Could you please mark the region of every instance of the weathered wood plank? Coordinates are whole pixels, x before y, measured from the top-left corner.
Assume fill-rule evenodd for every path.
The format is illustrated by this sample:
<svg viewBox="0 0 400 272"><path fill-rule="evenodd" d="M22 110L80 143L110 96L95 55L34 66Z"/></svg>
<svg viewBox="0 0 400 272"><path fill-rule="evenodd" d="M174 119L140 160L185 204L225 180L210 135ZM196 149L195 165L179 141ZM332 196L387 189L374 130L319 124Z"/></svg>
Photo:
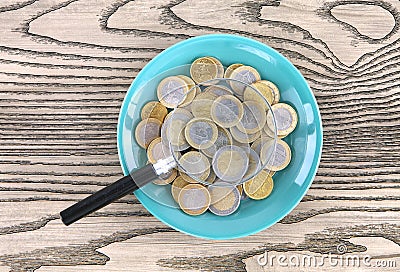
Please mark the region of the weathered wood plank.
<svg viewBox="0 0 400 272"><path fill-rule="evenodd" d="M368 253L380 260L395 260L400 267L399 253L400 149L399 139L400 80L400 3L394 0L374 1L300 1L296 0L268 1L158 0L154 1L104 0L38 0L16 1L4 0L0 5L0 219L0 271L133 271L252 271L270 271L256 263L257 256L266 251L291 255L335 253L338 245L344 243L349 252ZM278 224L256 235L232 241L213 242L191 237L174 231L151 216L133 196L128 196L70 227L64 227L58 218L59 211L121 176L116 147L116 126L120 104L130 83L145 64L165 48L186 38L209 33L227 33L244 35L268 44L290 59L306 78L318 101L324 125L324 146L320 169L310 190L300 205ZM324 265L323 270L338 271L346 268ZM283 267L275 267L276 271L287 270ZM397 271L394 267L381 271Z"/></svg>

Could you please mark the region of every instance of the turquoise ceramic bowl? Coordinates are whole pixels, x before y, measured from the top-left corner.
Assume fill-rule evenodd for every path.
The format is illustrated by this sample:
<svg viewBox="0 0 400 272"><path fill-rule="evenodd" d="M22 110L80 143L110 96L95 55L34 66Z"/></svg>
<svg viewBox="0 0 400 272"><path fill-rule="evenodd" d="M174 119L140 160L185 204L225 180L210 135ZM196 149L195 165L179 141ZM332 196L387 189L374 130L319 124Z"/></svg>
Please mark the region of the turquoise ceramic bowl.
<svg viewBox="0 0 400 272"><path fill-rule="evenodd" d="M234 214L224 217L219 217L208 212L199 216L190 216L178 209L160 204L139 190L134 193L146 209L161 221L175 229L188 234L209 239L231 239L245 236L256 233L269 227L277 222L295 208L307 191L313 180L319 164L322 146L322 128L321 119L316 101L309 87L300 72L284 57L276 51L264 44L248 38L232 35L207 35L189 39L174 45L162 52L146 65L134 80L127 93L121 108L118 125L118 147L120 162L125 176L130 170L143 166L145 162L145 156L143 151L132 139L132 130L140 118L140 108L148 101L157 99L155 89L147 89L139 92L146 83L159 74L178 66L189 64L195 59L202 56L213 56L219 59L225 65L236 63L241 63L252 66L260 72L262 78L274 82L281 91L281 101L292 105L297 110L299 121L297 126L293 133L284 139L290 146L292 150L292 160L288 167L274 176L275 186L273 192L268 198L258 201L248 200L242 202L239 208Z"/></svg>

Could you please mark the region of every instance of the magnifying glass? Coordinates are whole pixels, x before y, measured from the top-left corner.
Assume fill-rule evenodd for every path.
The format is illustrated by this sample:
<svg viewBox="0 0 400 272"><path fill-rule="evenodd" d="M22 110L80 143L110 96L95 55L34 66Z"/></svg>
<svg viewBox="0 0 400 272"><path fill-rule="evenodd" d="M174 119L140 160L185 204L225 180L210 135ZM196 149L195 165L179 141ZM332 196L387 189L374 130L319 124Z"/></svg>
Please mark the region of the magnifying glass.
<svg viewBox="0 0 400 272"><path fill-rule="evenodd" d="M276 145L277 137L275 119L270 103L264 93L250 85L233 79L219 78L199 83L186 91L179 86L172 84L163 84L163 88L157 90L159 98L173 107L166 117L161 127L154 129L160 134L161 139L157 144L158 151L153 161L138 169L134 169L126 176L64 210L60 213L63 224L68 225L128 194L140 189L151 198L161 204L179 208L164 188L157 188L152 182L167 179L175 170L187 183L200 184L211 189L216 187L233 188L250 180L263 171L268 173L275 160ZM163 79L174 72L188 73L189 66L183 66L163 73L152 79L138 91L154 91L154 85L159 86ZM145 140L147 137L154 138L153 131L150 126L132 135Z"/></svg>

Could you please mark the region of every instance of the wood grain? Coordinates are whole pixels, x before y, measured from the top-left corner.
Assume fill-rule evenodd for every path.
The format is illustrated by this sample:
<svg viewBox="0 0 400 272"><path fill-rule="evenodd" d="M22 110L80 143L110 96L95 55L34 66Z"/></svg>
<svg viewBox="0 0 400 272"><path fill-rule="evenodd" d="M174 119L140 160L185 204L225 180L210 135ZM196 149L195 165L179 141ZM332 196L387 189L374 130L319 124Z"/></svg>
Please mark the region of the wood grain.
<svg viewBox="0 0 400 272"><path fill-rule="evenodd" d="M191 0L120 0L34 0L18 1L5 0L0 3L0 190L0 271L268 271L256 261L265 251L290 255L337 253L337 245L346 245L347 253L370 254L376 260L395 260L398 268L382 268L378 271L397 271L400 264L400 80L400 2L395 0L366 1L360 0L305 1L293 0L235 0L231 1ZM133 196L128 196L68 228L64 227L58 217L59 211L121 176L116 147L116 125L121 102L132 80L144 65L165 48L187 38L208 33L232 33L254 38L271 46L290 59L306 78L318 101L324 125L324 148L319 170L311 189L297 208L276 225L256 235L232 241L214 242L191 237L173 230L152 217ZM345 268L325 266L323 270L338 271ZM287 270L276 266L276 271Z"/></svg>

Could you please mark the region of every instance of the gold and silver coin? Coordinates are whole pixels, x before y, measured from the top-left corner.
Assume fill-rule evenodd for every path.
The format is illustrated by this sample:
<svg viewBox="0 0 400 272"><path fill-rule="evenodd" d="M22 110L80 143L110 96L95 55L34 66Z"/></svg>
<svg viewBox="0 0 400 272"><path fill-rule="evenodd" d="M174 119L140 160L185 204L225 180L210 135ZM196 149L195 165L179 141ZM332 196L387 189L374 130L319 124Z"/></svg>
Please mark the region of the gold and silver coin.
<svg viewBox="0 0 400 272"><path fill-rule="evenodd" d="M232 137L232 145L237 146L243 148L244 148L250 147L250 144L246 142L247 143L242 143L237 141L236 139Z"/></svg>
<svg viewBox="0 0 400 272"><path fill-rule="evenodd" d="M190 146L186 140L184 133L185 128L187 123L194 117L189 111L180 108L176 108L175 110L168 114L164 123L161 130L161 134L162 140L166 146L172 145L173 149L177 151L181 151L186 149Z"/></svg>
<svg viewBox="0 0 400 272"><path fill-rule="evenodd" d="M266 122L268 123L264 126L263 130L266 136L271 137L269 138L274 138L275 136L275 134L273 130L269 127L268 122L268 121ZM267 115L267 120L268 120L268 113ZM277 136L279 137L278 134Z"/></svg>
<svg viewBox="0 0 400 272"><path fill-rule="evenodd" d="M280 97L280 92L276 85L272 82L267 80L260 80L259 83L261 83L268 88L272 92L273 96L274 100L273 98L272 104L274 104L279 103Z"/></svg>
<svg viewBox="0 0 400 272"><path fill-rule="evenodd" d="M171 77L164 78L159 84L157 88L157 96L159 100L165 107L170 108L175 108L184 102L186 98L187 94L189 90L187 83L181 78L177 76L169 76Z"/></svg>
<svg viewBox="0 0 400 272"><path fill-rule="evenodd" d="M216 95L210 92L202 92L195 97L191 104L191 109L193 116L200 118L200 117L205 118L211 119L211 108L214 102L217 97Z"/></svg>
<svg viewBox="0 0 400 272"><path fill-rule="evenodd" d="M171 151L170 153L169 147L164 144L161 137L159 137L155 139L148 145L147 151L147 155L149 162L153 164L162 159L163 159L167 158L171 156Z"/></svg>
<svg viewBox="0 0 400 272"><path fill-rule="evenodd" d="M200 179L198 178L193 178L182 171L179 171L180 176L187 182L192 184L196 184L199 183ZM201 180L203 184L205 182L206 182L205 180Z"/></svg>
<svg viewBox="0 0 400 272"><path fill-rule="evenodd" d="M271 106L275 101L275 96L273 91L266 83L265 85L265 81L261 80L253 83L250 85L251 87L246 86L248 87L245 88L243 96L245 101L255 101L261 104L261 105L265 105L265 101L267 101ZM254 89L250 88L253 87ZM257 91L253 90L256 89Z"/></svg>
<svg viewBox="0 0 400 272"><path fill-rule="evenodd" d="M194 180L205 181L210 173L210 165L209 161L205 155L197 151L189 151L181 156L179 159L179 169L183 178L188 182L193 183L191 179L189 180L184 177L188 176Z"/></svg>
<svg viewBox="0 0 400 272"><path fill-rule="evenodd" d="M243 132L251 134L259 131L265 126L267 119L267 115L264 107L260 104L254 101L244 101L243 104L244 111L243 116L240 122L237 126L237 128Z"/></svg>
<svg viewBox="0 0 400 272"><path fill-rule="evenodd" d="M251 198L257 200L259 200L267 198L271 193L274 185L272 177L264 170L261 170L256 176L243 184L243 188L245 193Z"/></svg>
<svg viewBox="0 0 400 272"><path fill-rule="evenodd" d="M221 85L211 85L204 89L204 93L211 93L215 95L216 97L218 96L227 95L231 95L232 93L232 92L228 87Z"/></svg>
<svg viewBox="0 0 400 272"><path fill-rule="evenodd" d="M247 143L248 144L254 141L260 137L261 133L262 132L258 131L254 133L245 133L240 130L239 130L237 126L230 128L230 131L233 138L234 139L239 142L245 144Z"/></svg>
<svg viewBox="0 0 400 272"><path fill-rule="evenodd" d="M278 171L282 170L287 167L290 162L291 158L291 150L287 143L280 139L276 140L276 146L274 145L274 141L270 141L265 143L261 148L261 153L260 157L261 161L265 167L265 169L273 171Z"/></svg>
<svg viewBox="0 0 400 272"><path fill-rule="evenodd" d="M261 149L262 145L269 141L273 141L274 138L267 135L263 133L261 133L261 136L254 141L251 145L251 147L260 157L261 151Z"/></svg>
<svg viewBox="0 0 400 272"><path fill-rule="evenodd" d="M235 63L230 65L229 65L225 71L224 76L224 78L230 78L230 76L235 69L244 65L240 63Z"/></svg>
<svg viewBox="0 0 400 272"><path fill-rule="evenodd" d="M225 216L229 215L233 213L238 209L240 202L241 195L237 187L224 182L218 182L218 183L208 186L209 191L211 199L211 203L208 209L213 213L219 216Z"/></svg>
<svg viewBox="0 0 400 272"><path fill-rule="evenodd" d="M177 176L178 172L176 169L173 169L168 172L168 173L160 175L158 179L154 180L153 183L157 185L165 185L169 184L174 181Z"/></svg>
<svg viewBox="0 0 400 272"><path fill-rule="evenodd" d="M186 213L194 216L199 215L205 212L209 207L211 199L209 192L203 185L197 184L191 184L184 186L180 191L178 198L178 203L181 209Z"/></svg>
<svg viewBox="0 0 400 272"><path fill-rule="evenodd" d="M219 149L224 146L228 145L232 145L232 137L230 133L225 129L219 126L217 127L218 131L217 137L214 143L211 147L204 149L201 150L205 155L211 158L213 158L213 157L217 151Z"/></svg>
<svg viewBox="0 0 400 272"><path fill-rule="evenodd" d="M157 101L150 101L143 106L141 113L141 119L144 120L150 118L155 118L161 121L162 123L164 120L164 119L168 112L166 107L159 102Z"/></svg>
<svg viewBox="0 0 400 272"><path fill-rule="evenodd" d="M150 142L159 137L160 137L161 121L155 118L150 118L143 120L136 126L135 133L135 137L136 141L141 147L146 149L150 143Z"/></svg>
<svg viewBox="0 0 400 272"><path fill-rule="evenodd" d="M203 118L194 118L187 123L185 129L185 137L187 142L193 147L197 149L204 149L213 146L216 140L218 135L218 131L217 127L213 121L209 119Z"/></svg>
<svg viewBox="0 0 400 272"><path fill-rule="evenodd" d="M258 155L260 155L262 143L263 143L261 138L263 138L261 137L257 139L251 144L250 148L251 147Z"/></svg>
<svg viewBox="0 0 400 272"><path fill-rule="evenodd" d="M232 145L228 145L219 149L215 154L212 161L212 166L214 171L218 178L222 179L223 181L237 183L241 181L243 177L247 172L249 159L245 151L240 147Z"/></svg>
<svg viewBox="0 0 400 272"><path fill-rule="evenodd" d="M224 67L220 61L217 58L209 56L207 57L215 62L214 63L217 65L217 78L223 78L224 74Z"/></svg>
<svg viewBox="0 0 400 272"><path fill-rule="evenodd" d="M186 95L186 99L178 106L182 107L185 107L189 105L197 94L200 91L198 86L196 86L196 84L191 78L184 75L178 75L178 77L184 80L187 85L188 89L188 91Z"/></svg>
<svg viewBox="0 0 400 272"><path fill-rule="evenodd" d="M214 102L211 107L211 116L213 121L220 126L225 128L229 128L234 126L239 123L243 116L243 105L239 99L232 95L224 95L217 98Z"/></svg>
<svg viewBox="0 0 400 272"><path fill-rule="evenodd" d="M237 95L242 96L243 96L244 90L247 83L249 85L257 81L261 80L260 74L259 74L257 70L252 67L243 65L233 70L229 77L230 79L234 79L240 82L230 82L232 89Z"/></svg>
<svg viewBox="0 0 400 272"><path fill-rule="evenodd" d="M177 203L179 201L178 198L180 192L185 186L189 184L189 183L180 176L179 177L178 175L171 185L171 192L172 196Z"/></svg>
<svg viewBox="0 0 400 272"><path fill-rule="evenodd" d="M272 106L272 111L274 115L277 133L279 137L283 137L287 135L293 131L297 125L298 119L296 111L289 105L284 103L278 103ZM274 127L273 117L271 112L268 112L267 117L267 124L270 129Z"/></svg>
<svg viewBox="0 0 400 272"><path fill-rule="evenodd" d="M203 57L196 59L191 65L190 70L190 74L193 80L197 83L199 83L217 78L219 73L219 68L217 64L215 61L207 57Z"/></svg>

